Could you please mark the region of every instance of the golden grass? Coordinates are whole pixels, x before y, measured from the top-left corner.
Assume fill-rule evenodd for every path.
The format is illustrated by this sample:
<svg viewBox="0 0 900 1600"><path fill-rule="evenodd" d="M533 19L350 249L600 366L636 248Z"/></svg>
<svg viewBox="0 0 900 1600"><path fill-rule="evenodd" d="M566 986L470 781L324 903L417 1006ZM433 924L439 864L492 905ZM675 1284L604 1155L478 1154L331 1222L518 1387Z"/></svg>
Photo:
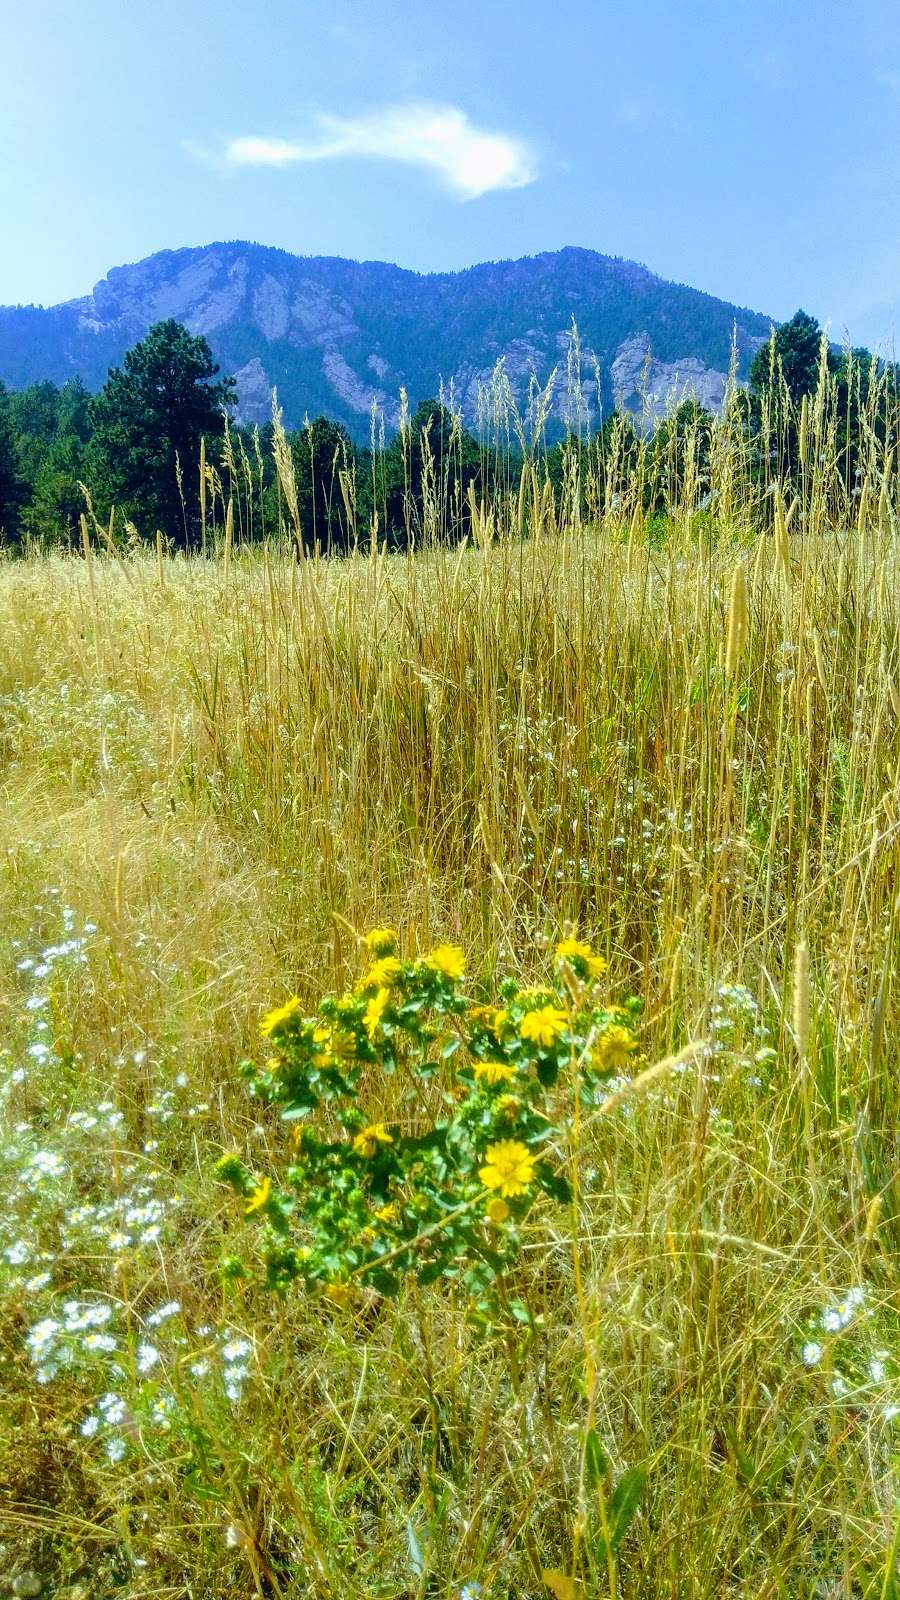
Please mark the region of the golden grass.
<svg viewBox="0 0 900 1600"><path fill-rule="evenodd" d="M542 1595L542 1568L576 1573L586 1597L893 1596L896 1430L889 1410L899 1399L896 970L900 841L900 561L885 523L821 537L788 536L782 531L747 548L677 534L653 552L635 525L465 549L315 563L230 546L228 561L41 557L0 569L0 737L3 760L2 970L6 1250L22 1239L47 1252L50 1289L25 1291L25 1268L11 1263L0 1304L7 1434L0 1450L0 1516L9 1574L36 1569L49 1592L98 1596L450 1596L478 1581L486 1597ZM244 1097L233 1063L255 1044L258 1011L290 989L310 1000L356 973L354 927L396 924L408 949L448 938L467 947L477 987L503 971L540 976L549 939L576 927L609 957L611 990L644 994L649 1062L708 1041L579 1129L577 1215L544 1204L530 1221L520 1288L539 1321L479 1339L455 1298L421 1290L350 1317L296 1297L282 1304L216 1270L251 1237L209 1172L222 1148L238 1148L260 1172L287 1149L279 1123ZM177 1299L182 1309L160 1335L159 1394L175 1394L182 1419L160 1434L134 1421L122 1462L80 1431L96 1381L71 1368L38 1385L24 1344L30 1327L66 1297L110 1297L128 1353L118 1390L140 1392L137 1349L153 1307ZM616 1471L644 1461L650 1484L614 1570L598 1554L582 1446L592 1423ZM148 1170L177 1204L154 1247L107 1245L116 1218L60 1247L61 1218L74 1204L122 1203ZM250 1377L237 1406L193 1369L223 1329L251 1338ZM58 958L42 985L19 963L60 938L60 904L94 925L83 964ZM47 993L55 1051L50 1064L25 1056L36 989ZM73 1130L65 1117L110 1100L124 1117L112 1139ZM33 1141L65 1153L63 1177L24 1182ZM167 1090L177 1111L167 1122L151 1109Z"/></svg>

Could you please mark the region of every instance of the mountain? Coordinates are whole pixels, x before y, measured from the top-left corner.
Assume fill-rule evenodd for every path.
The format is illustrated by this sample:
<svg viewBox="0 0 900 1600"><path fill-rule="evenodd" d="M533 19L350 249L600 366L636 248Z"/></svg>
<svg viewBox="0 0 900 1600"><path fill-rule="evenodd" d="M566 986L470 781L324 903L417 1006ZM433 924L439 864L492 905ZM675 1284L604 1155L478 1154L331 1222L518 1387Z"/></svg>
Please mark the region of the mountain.
<svg viewBox="0 0 900 1600"><path fill-rule="evenodd" d="M345 423L358 440L368 437L373 400L382 411L388 430L398 423L400 387L406 388L412 405L451 383L468 421L474 422L478 395L501 356L518 404L525 405L534 376L543 385L558 367L551 405L551 425L556 432L576 409L597 415L596 363L600 368L604 412L614 404L639 414L646 402L656 415L686 392L713 409L722 402L734 330L740 376L745 376L754 352L769 334L771 319L658 277L640 264L574 247L513 261L484 263L455 273L421 275L390 264L301 256L251 243L233 242L160 252L139 263L112 269L88 296L52 307L0 307L0 379L15 389L48 377L60 383L77 374L93 389L155 322L172 317L206 336L223 370L237 377L240 421L266 421L271 413L271 392L274 385L289 425L323 412ZM581 340L581 400L567 372L573 318Z"/></svg>

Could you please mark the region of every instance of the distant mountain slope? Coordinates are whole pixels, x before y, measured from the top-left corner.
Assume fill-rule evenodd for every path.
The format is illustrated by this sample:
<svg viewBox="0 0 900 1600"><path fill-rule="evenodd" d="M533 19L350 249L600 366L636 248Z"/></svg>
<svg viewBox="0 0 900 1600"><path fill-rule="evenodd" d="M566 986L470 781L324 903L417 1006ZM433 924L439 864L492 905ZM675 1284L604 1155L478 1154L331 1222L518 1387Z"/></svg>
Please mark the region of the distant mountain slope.
<svg viewBox="0 0 900 1600"><path fill-rule="evenodd" d="M596 413L595 359L601 369L603 405L639 410L646 391L656 412L686 391L713 408L721 402L735 327L741 376L769 330L769 318L665 280L635 263L577 248L424 276L384 263L298 255L250 243L232 242L158 253L135 265L114 268L89 296L50 308L0 308L0 379L17 388L47 377L60 383L77 373L93 389L153 323L172 316L207 337L223 370L237 377L242 421L266 421L275 385L289 424L323 412L345 422L357 439L367 437L373 399L383 410L388 428L397 422L399 389L405 387L413 404L451 383L469 421L474 420L477 391L502 356L516 399L524 403L533 374L544 384L559 365L552 415L558 428L572 409L565 378L572 320L576 321L585 357L582 406Z"/></svg>

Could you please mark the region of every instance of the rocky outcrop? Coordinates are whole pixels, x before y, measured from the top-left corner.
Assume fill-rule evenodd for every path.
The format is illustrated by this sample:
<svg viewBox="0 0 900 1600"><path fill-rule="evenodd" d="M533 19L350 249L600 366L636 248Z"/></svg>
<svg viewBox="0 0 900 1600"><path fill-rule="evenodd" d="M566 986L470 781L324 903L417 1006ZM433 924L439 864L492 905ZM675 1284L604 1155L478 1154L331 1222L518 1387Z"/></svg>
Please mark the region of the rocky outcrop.
<svg viewBox="0 0 900 1600"><path fill-rule="evenodd" d="M399 404L396 396L392 396L379 387L366 382L352 369L338 350L332 348L326 350L322 358L322 370L336 396L359 416L369 416L374 404L384 415L389 426L395 427L399 420Z"/></svg>
<svg viewBox="0 0 900 1600"><path fill-rule="evenodd" d="M695 356L686 355L677 360L666 362L655 359L648 334L642 332L622 342L611 365L613 396L617 408L632 415L639 425L650 427L688 398L692 398L709 411L717 413L724 402L728 379L727 371L707 366Z"/></svg>
<svg viewBox="0 0 900 1600"><path fill-rule="evenodd" d="M238 393L238 403L234 413L236 421L243 425L261 425L271 420L273 388L259 357L255 357L234 372Z"/></svg>

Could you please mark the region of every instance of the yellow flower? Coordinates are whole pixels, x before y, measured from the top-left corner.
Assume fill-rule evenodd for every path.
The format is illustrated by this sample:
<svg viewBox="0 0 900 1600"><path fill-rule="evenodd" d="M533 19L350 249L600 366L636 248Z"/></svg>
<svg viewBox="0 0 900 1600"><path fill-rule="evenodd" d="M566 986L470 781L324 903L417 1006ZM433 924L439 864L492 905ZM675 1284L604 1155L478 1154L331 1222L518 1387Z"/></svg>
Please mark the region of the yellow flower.
<svg viewBox="0 0 900 1600"><path fill-rule="evenodd" d="M272 1056L265 1061L265 1069L272 1074L276 1073L281 1069L282 1063L282 1058L278 1056Z"/></svg>
<svg viewBox="0 0 900 1600"><path fill-rule="evenodd" d="M486 1216L491 1224L498 1226L507 1220L510 1214L510 1209L506 1201L498 1196L494 1196L488 1202L486 1209Z"/></svg>
<svg viewBox="0 0 900 1600"><path fill-rule="evenodd" d="M592 953L590 946L585 943L574 938L567 938L557 944L555 952L556 959L561 962L571 962L576 959L584 961L591 957Z"/></svg>
<svg viewBox="0 0 900 1600"><path fill-rule="evenodd" d="M501 1083L510 1083L514 1081L516 1076L516 1069L513 1064L490 1061L477 1061L474 1066L474 1074L477 1080L493 1087Z"/></svg>
<svg viewBox="0 0 900 1600"><path fill-rule="evenodd" d="M389 989L381 988L368 1002L364 1014L363 1020L366 1031L370 1039L374 1036L375 1031L379 1025L390 998Z"/></svg>
<svg viewBox="0 0 900 1600"><path fill-rule="evenodd" d="M589 977L596 981L603 977L608 965L604 957L594 953L588 944L574 938L568 938L557 944L555 954L558 962L583 967Z"/></svg>
<svg viewBox="0 0 900 1600"><path fill-rule="evenodd" d="M380 1144L393 1144L393 1138L387 1131L384 1124L380 1123L370 1124L353 1138L353 1149L355 1153L368 1159L374 1156Z"/></svg>
<svg viewBox="0 0 900 1600"><path fill-rule="evenodd" d="M353 1297L353 1290L351 1285L344 1283L331 1283L325 1286L325 1297L339 1308L346 1308L350 1303Z"/></svg>
<svg viewBox="0 0 900 1600"><path fill-rule="evenodd" d="M375 927L364 938L364 943L368 951L375 956L383 956L392 953L398 944L398 935L394 929L385 927Z"/></svg>
<svg viewBox="0 0 900 1600"><path fill-rule="evenodd" d="M512 1117L517 1114L521 1108L521 1102L517 1096L513 1094L504 1094L497 1099L494 1103L494 1110L505 1117Z"/></svg>
<svg viewBox="0 0 900 1600"><path fill-rule="evenodd" d="M292 996L283 1005L272 1010L261 1019L260 1026L260 1033L267 1038L302 1007L302 1000L296 996Z"/></svg>
<svg viewBox="0 0 900 1600"><path fill-rule="evenodd" d="M269 1198L271 1189L271 1179L266 1176L256 1188L251 1197L245 1202L245 1215L249 1215L265 1206Z"/></svg>
<svg viewBox="0 0 900 1600"><path fill-rule="evenodd" d="M456 981L464 976L466 968L466 959L464 951L460 947L444 943L438 946L424 957L424 965L446 978Z"/></svg>
<svg viewBox="0 0 900 1600"><path fill-rule="evenodd" d="M384 1223L392 1223L397 1220L398 1212L398 1208L395 1202L390 1202L375 1212L375 1217L377 1221Z"/></svg>
<svg viewBox="0 0 900 1600"><path fill-rule="evenodd" d="M313 1030L313 1041L315 1045L323 1047L317 1050L313 1056L313 1064L317 1066L323 1066L328 1062L331 1053L332 1031L330 1027L321 1024Z"/></svg>
<svg viewBox="0 0 900 1600"><path fill-rule="evenodd" d="M631 1057L637 1050L637 1042L628 1030L622 1026L614 1025L606 1028L599 1037L591 1053L592 1063L602 1070L620 1070L628 1066Z"/></svg>
<svg viewBox="0 0 900 1600"><path fill-rule="evenodd" d="M402 963L395 957L389 955L376 960L356 985L359 993L365 993L370 990L390 986L402 972Z"/></svg>
<svg viewBox="0 0 900 1600"><path fill-rule="evenodd" d="M471 1008L469 1014L470 1020L492 1032L496 1038L500 1037L504 1028L509 1021L509 1013L507 1009L489 1005L476 1005Z"/></svg>
<svg viewBox="0 0 900 1600"><path fill-rule="evenodd" d="M566 1029L568 1022L567 1015L562 1009L548 1004L525 1014L519 1024L519 1031L522 1038L533 1042L542 1047L551 1047Z"/></svg>
<svg viewBox="0 0 900 1600"><path fill-rule="evenodd" d="M523 1143L513 1140L502 1140L487 1147L486 1154L486 1163L479 1171L480 1180L486 1188L498 1190L501 1197L508 1198L523 1194L534 1180L535 1158Z"/></svg>

